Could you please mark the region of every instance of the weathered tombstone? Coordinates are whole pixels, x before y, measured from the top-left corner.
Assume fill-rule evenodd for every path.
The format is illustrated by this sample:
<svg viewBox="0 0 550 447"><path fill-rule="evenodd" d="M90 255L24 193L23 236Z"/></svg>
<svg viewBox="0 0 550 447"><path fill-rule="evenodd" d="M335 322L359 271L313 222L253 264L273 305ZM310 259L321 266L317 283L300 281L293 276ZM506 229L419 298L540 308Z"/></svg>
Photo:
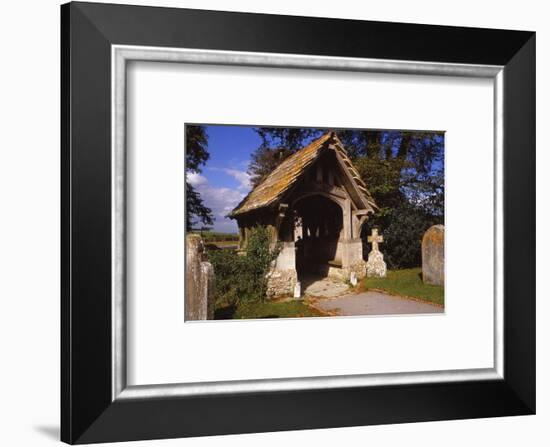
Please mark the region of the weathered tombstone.
<svg viewBox="0 0 550 447"><path fill-rule="evenodd" d="M204 248L202 238L197 234L188 234L186 238L186 246L185 303L185 321L214 319L214 297L213 293L214 279L214 273L212 265L209 262L203 261L203 254Z"/></svg>
<svg viewBox="0 0 550 447"><path fill-rule="evenodd" d="M368 242L372 242L372 249L368 256L368 260L366 265L367 269L367 277L386 277L386 264L383 258L383 254L379 251L378 244L383 242L383 236L379 235L377 229L373 229L370 236L368 236Z"/></svg>
<svg viewBox="0 0 550 447"><path fill-rule="evenodd" d="M435 285L444 285L444 225L434 225L427 230L424 235L422 241L422 278L425 283Z"/></svg>

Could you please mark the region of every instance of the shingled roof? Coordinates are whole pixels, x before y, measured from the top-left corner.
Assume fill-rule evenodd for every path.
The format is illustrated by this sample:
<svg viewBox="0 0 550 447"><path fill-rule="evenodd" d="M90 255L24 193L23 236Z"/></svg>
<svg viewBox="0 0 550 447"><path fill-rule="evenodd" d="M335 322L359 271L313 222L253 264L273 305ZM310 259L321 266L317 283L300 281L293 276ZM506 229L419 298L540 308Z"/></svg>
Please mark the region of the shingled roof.
<svg viewBox="0 0 550 447"><path fill-rule="evenodd" d="M276 202L294 185L301 175L312 163L316 161L324 149L333 143L345 167L348 171L361 195L366 207L371 209L376 207L375 203L367 189L365 184L349 159L343 146L335 132L329 131L320 137L287 158L247 195L228 216L233 217L244 214L248 212L268 206Z"/></svg>

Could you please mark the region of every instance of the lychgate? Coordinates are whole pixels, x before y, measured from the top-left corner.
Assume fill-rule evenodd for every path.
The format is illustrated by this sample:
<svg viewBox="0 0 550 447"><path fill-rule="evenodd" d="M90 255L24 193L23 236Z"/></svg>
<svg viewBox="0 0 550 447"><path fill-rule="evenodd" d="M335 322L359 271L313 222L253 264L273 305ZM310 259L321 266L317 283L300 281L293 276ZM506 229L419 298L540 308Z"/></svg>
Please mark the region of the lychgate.
<svg viewBox="0 0 550 447"><path fill-rule="evenodd" d="M345 149L335 132L330 131L287 158L255 187L230 214L238 223L240 237L239 249L246 249L250 229L257 225L267 226L271 232L273 245L279 243L280 251L269 277L268 296L292 295L297 281L308 275L323 275L349 281L352 271L358 279L364 277L366 272L366 264L363 258L363 244L361 238L361 230L370 213L375 211L376 205L365 184L350 160Z"/></svg>

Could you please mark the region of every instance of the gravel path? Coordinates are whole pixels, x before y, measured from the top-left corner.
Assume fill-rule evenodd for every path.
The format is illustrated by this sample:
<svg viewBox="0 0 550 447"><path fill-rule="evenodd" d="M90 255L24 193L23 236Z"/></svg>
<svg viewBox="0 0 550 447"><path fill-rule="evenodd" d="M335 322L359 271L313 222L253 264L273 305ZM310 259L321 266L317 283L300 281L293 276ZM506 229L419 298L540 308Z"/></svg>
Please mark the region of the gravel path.
<svg viewBox="0 0 550 447"><path fill-rule="evenodd" d="M379 292L369 291L353 295L345 295L333 298L327 298L315 299L312 305L324 311L333 312L343 316L362 315L380 315L413 314L444 313L444 308L427 303L395 296Z"/></svg>

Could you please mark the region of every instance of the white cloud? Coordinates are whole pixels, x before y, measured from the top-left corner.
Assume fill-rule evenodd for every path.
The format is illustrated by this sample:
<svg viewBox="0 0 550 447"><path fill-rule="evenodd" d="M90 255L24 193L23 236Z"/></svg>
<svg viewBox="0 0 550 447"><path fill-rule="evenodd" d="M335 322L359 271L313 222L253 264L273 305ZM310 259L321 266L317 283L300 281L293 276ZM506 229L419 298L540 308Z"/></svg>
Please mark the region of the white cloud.
<svg viewBox="0 0 550 447"><path fill-rule="evenodd" d="M252 187L250 176L246 171L230 168L226 168L210 167L209 169L213 171L218 171L223 172L228 175L232 177L239 182L238 189L244 191L248 192Z"/></svg>
<svg viewBox="0 0 550 447"><path fill-rule="evenodd" d="M192 183L200 194L204 204L212 210L212 214L214 218L214 223L213 227L215 231L226 232L237 232L238 227L235 220L230 219L226 217L238 204L244 198L246 194L240 190L232 189L224 187L217 188L211 185L205 177L198 176L205 180L194 184ZM188 176L188 180L191 184L191 181Z"/></svg>
<svg viewBox="0 0 550 447"><path fill-rule="evenodd" d="M206 184L208 181L206 178L198 173L194 172L188 172L186 175L186 181L191 185L195 187Z"/></svg>
<svg viewBox="0 0 550 447"><path fill-rule="evenodd" d="M224 172L229 175L235 178L240 184L238 188L241 189L245 190L249 190L251 187L250 175L247 172L234 169L223 169Z"/></svg>

